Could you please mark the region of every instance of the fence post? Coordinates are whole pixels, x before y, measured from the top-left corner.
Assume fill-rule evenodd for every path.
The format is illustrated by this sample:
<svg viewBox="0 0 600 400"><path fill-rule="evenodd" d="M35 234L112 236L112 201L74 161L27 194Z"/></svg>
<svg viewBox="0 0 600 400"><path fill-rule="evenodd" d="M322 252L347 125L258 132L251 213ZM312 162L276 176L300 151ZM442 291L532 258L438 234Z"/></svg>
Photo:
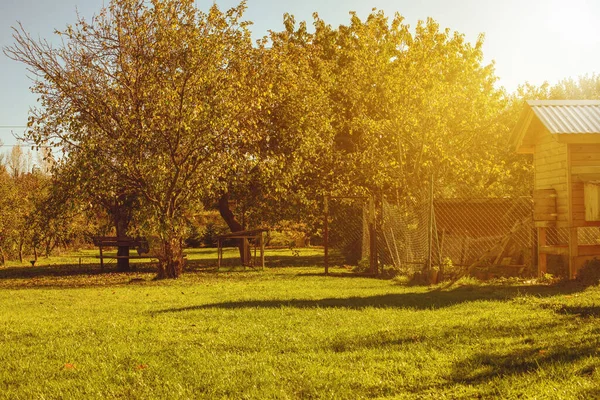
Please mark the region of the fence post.
<svg viewBox="0 0 600 400"><path fill-rule="evenodd" d="M329 243L328 221L329 215L329 195L324 195L324 233L323 231L324 238L324 257L325 275L328 275L329 271L329 255L328 257Z"/></svg>
<svg viewBox="0 0 600 400"><path fill-rule="evenodd" d="M428 230L428 248L427 269L428 274L432 268L433 244L433 185L433 173L430 180L429 201L429 207Z"/></svg>

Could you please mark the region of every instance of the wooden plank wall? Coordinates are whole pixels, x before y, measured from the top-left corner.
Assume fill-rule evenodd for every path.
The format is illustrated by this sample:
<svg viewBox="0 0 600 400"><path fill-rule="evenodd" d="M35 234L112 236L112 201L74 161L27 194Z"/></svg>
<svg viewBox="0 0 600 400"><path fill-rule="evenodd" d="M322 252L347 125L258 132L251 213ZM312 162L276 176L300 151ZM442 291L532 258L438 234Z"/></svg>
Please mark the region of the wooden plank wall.
<svg viewBox="0 0 600 400"><path fill-rule="evenodd" d="M557 221L567 223L569 219L568 193L567 168L567 145L562 143L558 143L556 138L545 131L539 138L536 146L536 150L534 154L535 189L555 189L557 194L556 205L557 203Z"/></svg>
<svg viewBox="0 0 600 400"><path fill-rule="evenodd" d="M570 144L571 160L571 165L573 168L582 167L600 167L600 144L583 144L579 145L575 144ZM585 218L584 189L584 182L574 179L572 185L573 217L573 226L589 226L591 223L586 223Z"/></svg>

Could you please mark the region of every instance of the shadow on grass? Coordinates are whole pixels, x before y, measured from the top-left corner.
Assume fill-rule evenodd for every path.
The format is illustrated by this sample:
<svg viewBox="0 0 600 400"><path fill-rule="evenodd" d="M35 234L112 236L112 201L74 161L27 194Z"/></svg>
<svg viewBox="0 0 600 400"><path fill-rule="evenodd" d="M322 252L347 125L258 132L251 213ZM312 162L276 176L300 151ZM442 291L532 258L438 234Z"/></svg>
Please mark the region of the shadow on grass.
<svg viewBox="0 0 600 400"><path fill-rule="evenodd" d="M33 267L25 265L10 267L0 267L0 280L49 277L56 277L81 276L107 274L118 272L114 260L106 259L104 269L100 269L100 262L79 264L75 262L63 264L40 265ZM317 266L324 263L322 254L298 255L285 254L288 250L282 249L283 254L278 254L278 249L268 250L265 260L265 267L280 267ZM211 268L216 268L217 260L216 248L202 248L200 249L190 249L189 255L191 259L187 259L185 272L194 272ZM131 262L131 272L157 272L156 260L146 262ZM240 265L239 257L235 256L223 259L222 267L239 269ZM199 255L201 258L192 258Z"/></svg>
<svg viewBox="0 0 600 400"><path fill-rule="evenodd" d="M80 266L77 264L66 264L62 265L41 266L31 267L20 266L16 267L8 267L0 269L0 280L33 278L48 277L63 277L104 274L114 272L107 268L103 270L101 269L99 264L87 264Z"/></svg>
<svg viewBox="0 0 600 400"><path fill-rule="evenodd" d="M265 268L275 267L279 268L294 267L316 267L323 266L323 255L302 255L298 256L290 255L282 255L277 254L273 255L265 255ZM240 262L239 258L224 258L221 263L223 267L236 267L240 266ZM194 260L189 262L193 263L197 263L205 265L209 264L216 265L216 258L213 260Z"/></svg>
<svg viewBox="0 0 600 400"><path fill-rule="evenodd" d="M116 264L105 264L104 268L100 268L100 264L74 264L52 265L31 267L23 266L0 268L0 280L47 277L62 277L110 274L120 272L116 270ZM131 271L125 272L156 272L156 263L151 262L145 263L131 263Z"/></svg>
<svg viewBox="0 0 600 400"><path fill-rule="evenodd" d="M580 393L579 395L581 399L600 399L600 388L591 388L589 389L583 389Z"/></svg>
<svg viewBox="0 0 600 400"><path fill-rule="evenodd" d="M100 264L72 264L52 265L34 266L36 267L24 266L8 267L0 268L0 281L5 280L52 277L80 277L102 275L106 275L118 273L157 273L157 264L154 260L153 262L139 262L131 263L131 270L123 272L116 270L116 263L105 263L104 268L100 268ZM205 272L212 269L216 271L216 262L213 260L192 260L187 262L184 273ZM232 271L242 270L238 262L231 261L224 264L225 268L232 268Z"/></svg>
<svg viewBox="0 0 600 400"><path fill-rule="evenodd" d="M570 336L553 333L549 341L548 333L553 331L542 327L537 328L535 335L546 339L542 343L552 342L550 346L533 343L509 350L502 348L496 350L477 353L455 364L450 379L455 383L474 385L485 385L495 378L504 378L508 376L517 376L538 371L553 365L565 364L572 365L578 361L598 356L598 348L600 340L597 336L589 336L575 340ZM592 376L599 367L597 359L593 364L588 364L573 371L575 375L586 377Z"/></svg>
<svg viewBox="0 0 600 400"><path fill-rule="evenodd" d="M600 317L600 306L568 306L564 305L556 309L557 312L565 314L574 315L584 318L591 317Z"/></svg>
<svg viewBox="0 0 600 400"><path fill-rule="evenodd" d="M481 301L508 301L518 296L529 295L540 297L545 297L576 292L582 290L578 285L563 286L499 286L461 287L448 291L433 291L421 293L407 293L389 294L364 297L333 298L319 299L259 300L237 301L208 304L178 308L173 308L157 311L156 313L182 312L195 310L216 309L277 308L286 307L306 309L319 308L344 308L349 309L382 308L415 309L419 310L444 308L468 302Z"/></svg>

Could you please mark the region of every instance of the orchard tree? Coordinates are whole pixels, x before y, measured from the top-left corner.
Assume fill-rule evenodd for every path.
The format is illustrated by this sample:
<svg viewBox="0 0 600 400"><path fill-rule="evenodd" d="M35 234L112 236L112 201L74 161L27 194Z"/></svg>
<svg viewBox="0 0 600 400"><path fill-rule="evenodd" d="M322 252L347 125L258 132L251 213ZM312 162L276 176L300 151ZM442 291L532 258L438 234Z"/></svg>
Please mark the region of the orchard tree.
<svg viewBox="0 0 600 400"><path fill-rule="evenodd" d="M322 219L319 203L323 193L330 185L332 168L332 151L333 131L331 125L331 111L327 91L330 76L327 62L321 58L319 49L312 42L305 23L296 24L293 15L284 15L285 30L281 32L270 32L268 49L262 50L259 68L261 78L257 89L266 94L256 128L259 138L244 149L248 155L228 179L230 183L228 192L219 199L220 211L227 222L238 215L238 229L242 229L244 224L249 228L267 225L276 226L283 221L294 222L299 226L304 226L306 232L313 231L315 218ZM229 197L236 200L236 210L228 210Z"/></svg>
<svg viewBox="0 0 600 400"><path fill-rule="evenodd" d="M349 25L333 28L315 14L315 33L297 41L310 43L319 60L313 74L319 77L322 92L327 96L327 107L317 109L327 116L333 132L330 181L329 188L335 192L384 192L406 198L417 195L418 190L435 172L439 181L457 181L457 171L472 171L469 161L479 156L478 151L498 132L496 120L505 106L504 93L494 88L495 78L493 65L483 65L482 38L472 45L461 34L443 29L432 18L418 23L413 33L398 13L390 20L383 12L374 10L364 21L352 12Z"/></svg>
<svg viewBox="0 0 600 400"><path fill-rule="evenodd" d="M419 191L434 173L440 188L453 195L469 184L481 193L494 191L503 194L510 179L505 163L507 128L503 116L508 103L502 91L496 89L493 65L483 65L482 37L474 45L466 42L463 35L442 29L431 19L418 24L413 35L399 14L390 21L382 12L374 11L364 21L351 12L350 25L334 28L314 14L314 33L309 33L304 22L297 24L291 15L284 18L285 30L271 34L267 60L261 70L270 86L262 89L269 93L259 124L261 136L247 161L230 190L241 205L243 215L250 215L255 221L270 218L272 222L293 217L294 211L310 216L310 209L317 210L313 199L325 192L344 194L386 193L408 198L420 195Z"/></svg>
<svg viewBox="0 0 600 400"><path fill-rule="evenodd" d="M0 215L3 215L0 219L0 265L4 265L7 259L6 248L8 244L11 227L13 223L14 214L13 199L16 191L14 185L14 183L9 174L4 164L5 163L0 163L0 191L2 194L0 197Z"/></svg>
<svg viewBox="0 0 600 400"><path fill-rule="evenodd" d="M43 206L48 211L48 219L44 222L50 227L59 222L59 226L66 224L64 218L69 215L75 217L78 210L90 211L97 207L101 207L109 218L117 237L122 237L128 234L136 210L139 209L140 203L136 188L123 181L113 169L101 164L95 164L90 169L86 153L77 148L69 153L68 162L62 163L53 169L53 190L50 196ZM123 272L131 270L128 258L118 258L117 263L117 270ZM129 246L119 246L117 252L117 256L129 256Z"/></svg>
<svg viewBox="0 0 600 400"><path fill-rule="evenodd" d="M56 146L65 153L58 165L74 163L73 174L84 171L84 176L94 176L99 186L93 190L102 190L102 182L108 182L108 190L112 190L115 181L133 191L139 199L147 231L154 231L160 238L158 278L177 278L183 270L182 243L183 216L187 207L222 190L224 180L239 161L239 150L255 139L253 129L262 94L252 89L255 76L253 58L260 49L254 48L246 23L241 21L244 4L223 13L214 5L206 14L196 9L193 0L114 0L89 22L80 17L76 24L56 33L63 39L57 47L44 40L35 40L20 26L14 31L15 45L4 50L7 56L25 63L35 78L32 91L39 96L40 107L31 111L29 137L38 144Z"/></svg>
<svg viewBox="0 0 600 400"><path fill-rule="evenodd" d="M539 87L539 91L545 92L547 98L555 100L563 99L582 100L596 100L600 99L600 75L596 74L579 76L576 80L572 78L565 79L550 88L547 83Z"/></svg>

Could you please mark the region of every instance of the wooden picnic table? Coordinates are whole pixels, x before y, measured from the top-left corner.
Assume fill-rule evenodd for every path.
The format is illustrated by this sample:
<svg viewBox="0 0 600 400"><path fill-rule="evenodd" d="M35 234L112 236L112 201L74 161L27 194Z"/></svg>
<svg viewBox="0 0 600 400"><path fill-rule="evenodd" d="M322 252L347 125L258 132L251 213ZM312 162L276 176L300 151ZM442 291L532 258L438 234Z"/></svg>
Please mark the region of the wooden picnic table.
<svg viewBox="0 0 600 400"><path fill-rule="evenodd" d="M250 260L251 266L257 264L257 248L260 248L260 265L264 270L264 242L263 233L268 232L268 229L255 229L257 230L239 231L217 236L218 256L218 267L220 268L223 257L222 242L227 239L242 239L243 253L245 254L248 248L249 241L252 241L252 245L254 249L254 263L252 263L252 256Z"/></svg>
<svg viewBox="0 0 600 400"><path fill-rule="evenodd" d="M157 259L157 257L153 255L143 255L149 253L149 245L147 239L144 237L137 237L135 238L126 236L120 237L97 236L92 238L94 245L98 246L100 253L99 257L102 270L104 267L104 258L115 259ZM115 256L102 254L105 247L120 247L135 248L138 254L139 255L117 255Z"/></svg>

